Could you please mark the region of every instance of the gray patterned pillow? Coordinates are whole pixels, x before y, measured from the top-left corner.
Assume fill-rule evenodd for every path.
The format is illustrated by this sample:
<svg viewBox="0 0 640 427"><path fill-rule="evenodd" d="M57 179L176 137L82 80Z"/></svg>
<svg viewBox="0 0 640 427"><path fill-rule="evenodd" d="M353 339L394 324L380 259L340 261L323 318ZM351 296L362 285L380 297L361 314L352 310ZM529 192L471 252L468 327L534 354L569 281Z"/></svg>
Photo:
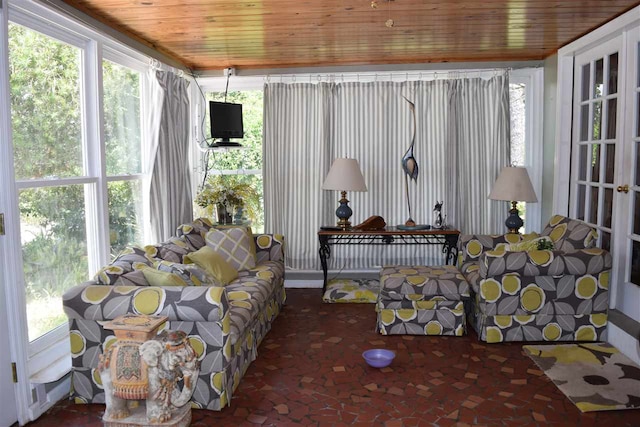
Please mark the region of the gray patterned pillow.
<svg viewBox="0 0 640 427"><path fill-rule="evenodd" d="M255 245L253 242L253 237L245 227L212 229L206 234L205 239L207 245L217 252L230 264L238 271L243 270L247 270L255 267L256 263Z"/></svg>

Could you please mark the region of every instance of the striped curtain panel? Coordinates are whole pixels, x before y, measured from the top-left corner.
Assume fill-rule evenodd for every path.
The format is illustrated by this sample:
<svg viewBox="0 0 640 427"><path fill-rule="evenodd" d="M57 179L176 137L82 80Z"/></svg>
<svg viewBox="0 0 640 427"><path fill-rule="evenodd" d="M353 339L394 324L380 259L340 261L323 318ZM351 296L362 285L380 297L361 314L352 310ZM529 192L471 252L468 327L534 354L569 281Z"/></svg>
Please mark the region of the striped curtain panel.
<svg viewBox="0 0 640 427"><path fill-rule="evenodd" d="M400 161L410 145L414 124L416 128L415 156L420 168L417 182L409 181L409 190L413 220L419 224L432 224L436 202L444 202L443 209L448 224L457 228L467 227L460 210L465 202L483 199L480 209L485 210L487 192L481 189L479 184L487 180L493 181L502 166L508 164L509 141L508 91L506 101L507 122L479 124L482 114L470 115L469 95L456 97L455 92L462 88L471 94L496 89L480 79L470 79L468 85L460 87L457 80L323 84L265 84L264 112L265 229L285 234L288 244L286 264L295 269L319 269L317 231L321 225L336 224L335 212L340 196L338 191L323 191L321 187L333 160L339 157L350 157L358 160L368 188L368 192L349 192L347 196L354 213L350 223L357 224L372 215L381 215L389 225L403 224L409 217L404 174ZM398 245L333 246L329 265L331 269L369 268L391 263L439 265L445 261L439 246ZM491 161L497 163L503 162L496 172L481 164L471 170L492 175L485 179L467 178L468 174L457 169L461 163L471 161L473 152L459 146L456 136L473 134L493 130L485 138L471 138L474 144L489 140L493 144L504 144L507 157ZM451 185L451 176L459 173L465 178L460 182L469 183L463 190ZM507 125L506 140L495 141L496 128ZM455 117L472 118L468 122L460 125L453 123ZM482 195L462 197L458 193L483 191ZM415 104L416 124L406 98ZM489 108L485 102L475 99L481 108ZM505 215L499 215L498 223L502 224ZM486 113L486 118L503 117ZM483 94L481 99L494 97Z"/></svg>
<svg viewBox="0 0 640 427"><path fill-rule="evenodd" d="M488 200L490 191L502 168L510 164L510 118L508 73L485 80L479 78L451 80L450 101L449 111L450 115L449 151L446 160L448 167L447 191L450 221L464 234L502 234L506 232L504 224L510 208L506 202Z"/></svg>
<svg viewBox="0 0 640 427"><path fill-rule="evenodd" d="M154 242L162 242L174 235L177 227L181 224L191 221L193 217L193 208L191 194L191 177L189 165L189 125L190 110L188 85L187 81L171 72L156 71L152 84L152 97L156 102L150 107L153 111L149 116L161 118L150 124L151 146L151 175L149 193L151 228L151 236Z"/></svg>
<svg viewBox="0 0 640 427"><path fill-rule="evenodd" d="M318 262L318 247L316 233L323 217L322 184L331 162L328 149L330 145L330 113L332 84L280 84L265 84L263 98L264 109L263 126L263 175L265 218L265 232L285 234L286 242L286 265L298 269L315 269Z"/></svg>

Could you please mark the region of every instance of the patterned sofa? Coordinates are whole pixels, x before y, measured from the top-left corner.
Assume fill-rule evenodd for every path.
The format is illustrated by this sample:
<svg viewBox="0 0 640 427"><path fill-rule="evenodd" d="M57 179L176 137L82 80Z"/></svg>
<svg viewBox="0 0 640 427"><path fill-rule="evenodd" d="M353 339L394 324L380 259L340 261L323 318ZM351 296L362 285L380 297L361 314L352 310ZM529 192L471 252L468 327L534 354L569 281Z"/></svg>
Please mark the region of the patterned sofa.
<svg viewBox="0 0 640 427"><path fill-rule="evenodd" d="M460 270L472 287L472 306L469 310L472 323L478 334L480 340L490 343L509 341L597 341L606 339L609 278L613 259L607 251L594 247L597 236L596 230L580 221L557 215L552 218L539 236L535 233L527 235L511 234L501 235L461 235L458 245ZM537 250L528 243L537 244L536 240L552 240L554 250ZM516 246L530 246L528 250L515 252Z"/></svg>
<svg viewBox="0 0 640 427"><path fill-rule="evenodd" d="M116 340L112 331L103 329L102 323L129 312L169 316L165 328L185 331L201 362L201 370L192 399L192 407L219 410L230 404L232 395L249 365L257 356L257 349L285 302L283 236L266 234L253 236L252 248L255 252L256 267L238 272L238 277L225 286L211 285L211 278L189 264L182 264L184 257L208 244L212 225L208 220L199 219L178 228L177 236L161 244L125 250L109 265L100 270L94 279L70 289L63 296L64 310L69 319L72 356L72 397L78 403L104 403L104 394L97 368L99 355ZM188 286L150 286L141 270L150 267L180 272Z"/></svg>

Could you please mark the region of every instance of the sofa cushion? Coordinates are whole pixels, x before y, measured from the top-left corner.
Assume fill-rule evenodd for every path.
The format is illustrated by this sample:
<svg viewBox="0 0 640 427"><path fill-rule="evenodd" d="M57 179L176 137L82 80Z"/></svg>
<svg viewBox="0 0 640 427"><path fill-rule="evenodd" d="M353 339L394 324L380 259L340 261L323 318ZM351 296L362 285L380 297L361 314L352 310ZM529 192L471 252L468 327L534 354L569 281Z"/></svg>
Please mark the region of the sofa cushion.
<svg viewBox="0 0 640 427"><path fill-rule="evenodd" d="M238 272L234 267L225 260L223 256L208 246L204 246L198 250L184 256L184 260L185 264L189 264L193 263L205 271L214 278L217 285L227 285L238 277Z"/></svg>
<svg viewBox="0 0 640 427"><path fill-rule="evenodd" d="M238 271L251 269L256 266L255 246L253 243L253 238L245 227L236 227L235 228L215 229L211 229L206 235L205 239L207 245L217 252Z"/></svg>
<svg viewBox="0 0 640 427"><path fill-rule="evenodd" d="M204 270L194 264L188 264L174 263L167 261L160 261L155 264L155 266L158 270L178 275L185 282L187 286L199 286L215 284L215 279Z"/></svg>

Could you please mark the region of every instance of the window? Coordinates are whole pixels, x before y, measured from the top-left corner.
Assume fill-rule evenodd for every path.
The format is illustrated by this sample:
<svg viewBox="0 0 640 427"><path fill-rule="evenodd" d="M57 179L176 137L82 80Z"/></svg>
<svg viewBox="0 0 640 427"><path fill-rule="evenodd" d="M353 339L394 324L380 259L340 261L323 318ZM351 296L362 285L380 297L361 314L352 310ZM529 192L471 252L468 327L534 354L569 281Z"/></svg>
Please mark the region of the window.
<svg viewBox="0 0 640 427"><path fill-rule="evenodd" d="M542 69L520 69L511 71L510 79L511 151L510 155L512 165L527 167L538 201L537 203L518 202L517 207L525 223L522 231L541 231L541 205L543 200L542 189L542 122L543 118L542 111Z"/></svg>
<svg viewBox="0 0 640 427"><path fill-rule="evenodd" d="M209 182L213 180L217 183L223 182L227 185L240 183L247 184L254 190L250 192L251 196L244 202L245 206L242 215L251 222L251 226L254 232L259 233L264 232L263 192L262 169L262 131L263 109L263 93L261 90L239 91L227 93L226 102L243 104L243 119L244 137L241 141L243 148L238 149L206 150L204 157L204 180ZM216 213L212 211L213 207L204 209L198 205L195 210L197 215L208 216L217 221ZM207 101L225 102L225 94L220 92L212 92L207 94ZM210 123L208 113L204 122L204 134L209 136Z"/></svg>
<svg viewBox="0 0 640 427"><path fill-rule="evenodd" d="M141 136L140 73L110 61L103 60L103 87L104 133L106 157L106 168L108 188L109 238L112 258L123 249L133 243L140 243L144 242L143 199L142 195L143 181L142 140Z"/></svg>

